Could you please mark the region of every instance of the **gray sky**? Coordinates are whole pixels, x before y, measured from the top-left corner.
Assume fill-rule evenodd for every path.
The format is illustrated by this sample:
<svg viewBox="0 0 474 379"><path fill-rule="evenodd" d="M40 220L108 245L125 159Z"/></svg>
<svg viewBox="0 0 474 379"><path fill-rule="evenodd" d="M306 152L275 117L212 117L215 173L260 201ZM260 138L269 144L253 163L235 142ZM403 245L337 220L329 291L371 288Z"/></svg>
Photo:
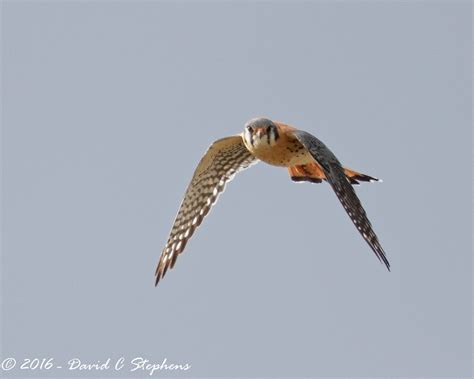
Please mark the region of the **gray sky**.
<svg viewBox="0 0 474 379"><path fill-rule="evenodd" d="M153 362L190 363L192 368L185 372L156 371L154 376L458 376L471 376L471 70L471 4L467 2L359 2L176 4L161 2L8 2L2 2L2 126L3 130L2 317L2 358L53 358L58 365L76 357L86 362L143 357ZM365 184L356 188L393 267L389 274L358 234L327 184L292 184L286 171L260 163L236 177L159 287L153 287L154 270L185 189L199 158L213 140L240 132L246 120L261 115L292 124L321 138L347 166L384 179L384 183ZM65 370L23 371L17 367L2 376L146 376L147 372L82 372Z"/></svg>

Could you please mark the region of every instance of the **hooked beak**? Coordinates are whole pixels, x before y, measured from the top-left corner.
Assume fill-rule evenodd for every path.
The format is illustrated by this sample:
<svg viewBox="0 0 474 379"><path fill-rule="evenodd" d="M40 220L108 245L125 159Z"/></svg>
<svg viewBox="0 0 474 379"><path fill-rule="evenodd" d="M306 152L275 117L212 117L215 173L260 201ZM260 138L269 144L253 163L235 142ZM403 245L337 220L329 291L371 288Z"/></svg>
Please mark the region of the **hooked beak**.
<svg viewBox="0 0 474 379"><path fill-rule="evenodd" d="M256 130L256 134L258 138L261 138L264 132L265 131L261 128L260 128Z"/></svg>

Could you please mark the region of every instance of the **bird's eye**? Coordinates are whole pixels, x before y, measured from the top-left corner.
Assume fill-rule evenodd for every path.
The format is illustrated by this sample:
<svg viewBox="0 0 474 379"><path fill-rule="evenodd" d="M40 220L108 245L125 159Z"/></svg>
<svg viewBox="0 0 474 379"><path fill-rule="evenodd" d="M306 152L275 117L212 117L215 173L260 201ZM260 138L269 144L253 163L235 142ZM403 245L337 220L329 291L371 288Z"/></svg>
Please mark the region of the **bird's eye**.
<svg viewBox="0 0 474 379"><path fill-rule="evenodd" d="M247 131L251 133L253 133L253 128L249 125L247 125L246 128Z"/></svg>

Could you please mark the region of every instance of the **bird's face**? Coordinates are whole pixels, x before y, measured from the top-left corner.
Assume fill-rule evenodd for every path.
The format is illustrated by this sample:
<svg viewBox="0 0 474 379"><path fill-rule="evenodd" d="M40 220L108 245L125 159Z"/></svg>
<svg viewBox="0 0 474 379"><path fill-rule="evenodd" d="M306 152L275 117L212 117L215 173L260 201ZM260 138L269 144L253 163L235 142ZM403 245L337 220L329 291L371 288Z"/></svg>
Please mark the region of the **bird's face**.
<svg viewBox="0 0 474 379"><path fill-rule="evenodd" d="M278 129L275 123L268 119L264 118L257 118L253 119L246 123L244 133L244 140L246 145L250 148L254 148L271 147L275 145L279 137Z"/></svg>

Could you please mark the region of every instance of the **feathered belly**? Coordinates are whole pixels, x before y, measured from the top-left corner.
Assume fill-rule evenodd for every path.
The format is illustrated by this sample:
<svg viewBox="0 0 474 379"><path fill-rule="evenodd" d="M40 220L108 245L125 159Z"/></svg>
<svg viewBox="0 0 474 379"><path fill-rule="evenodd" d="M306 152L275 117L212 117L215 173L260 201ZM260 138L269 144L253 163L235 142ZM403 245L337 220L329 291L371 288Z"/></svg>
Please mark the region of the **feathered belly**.
<svg viewBox="0 0 474 379"><path fill-rule="evenodd" d="M301 144L291 143L292 144L270 146L266 145L261 146L257 145L253 146L252 153L259 159L271 165L285 167L306 164L314 161L313 158Z"/></svg>

